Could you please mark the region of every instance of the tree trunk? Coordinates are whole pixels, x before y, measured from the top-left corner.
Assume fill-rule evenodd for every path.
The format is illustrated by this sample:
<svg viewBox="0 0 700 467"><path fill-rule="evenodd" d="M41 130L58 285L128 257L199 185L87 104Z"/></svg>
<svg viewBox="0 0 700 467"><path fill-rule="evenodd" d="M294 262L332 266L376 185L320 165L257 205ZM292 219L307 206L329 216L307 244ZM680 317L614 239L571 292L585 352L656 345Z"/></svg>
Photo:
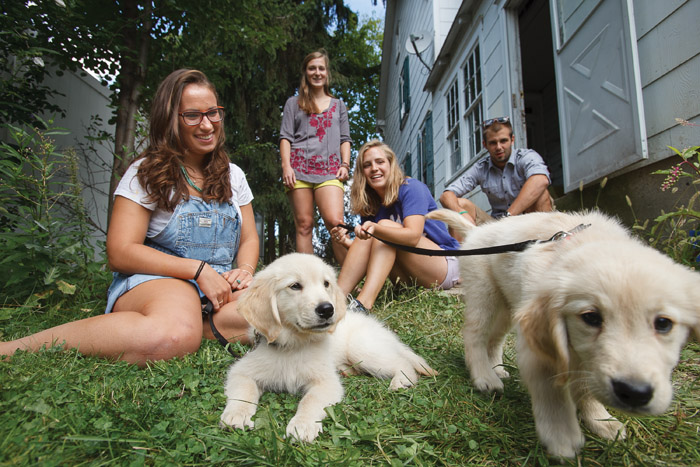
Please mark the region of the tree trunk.
<svg viewBox="0 0 700 467"><path fill-rule="evenodd" d="M115 152L110 183L110 192L108 210L110 220L113 202L113 194L122 176L135 157L136 115L138 111L148 63L149 41L152 27L151 12L151 1L146 1L141 11L137 0L127 0L124 4L123 13L126 25L123 32L123 42L126 46L121 58L121 71L118 79L119 89L117 115L115 130Z"/></svg>

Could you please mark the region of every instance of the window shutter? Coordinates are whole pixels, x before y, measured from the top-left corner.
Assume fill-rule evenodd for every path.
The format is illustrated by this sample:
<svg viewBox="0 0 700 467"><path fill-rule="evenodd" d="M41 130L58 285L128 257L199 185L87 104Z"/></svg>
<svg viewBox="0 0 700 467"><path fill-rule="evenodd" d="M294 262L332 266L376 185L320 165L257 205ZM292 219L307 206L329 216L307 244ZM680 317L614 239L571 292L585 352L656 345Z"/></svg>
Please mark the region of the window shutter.
<svg viewBox="0 0 700 467"><path fill-rule="evenodd" d="M425 133L424 140L425 165L424 166L424 182L428 187L432 195L434 196L434 168L433 145L433 137L432 114L428 114L425 122L424 133Z"/></svg>
<svg viewBox="0 0 700 467"><path fill-rule="evenodd" d="M409 63L408 56L406 56L404 61L402 74L403 76L403 96L405 111L403 112L408 113L410 109L410 92L409 69Z"/></svg>

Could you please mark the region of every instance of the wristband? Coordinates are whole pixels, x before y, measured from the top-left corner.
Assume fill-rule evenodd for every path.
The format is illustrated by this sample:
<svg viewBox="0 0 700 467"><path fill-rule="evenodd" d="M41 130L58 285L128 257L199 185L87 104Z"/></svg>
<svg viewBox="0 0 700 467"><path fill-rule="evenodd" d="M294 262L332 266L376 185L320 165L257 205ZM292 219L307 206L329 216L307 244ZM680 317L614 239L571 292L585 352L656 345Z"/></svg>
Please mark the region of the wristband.
<svg viewBox="0 0 700 467"><path fill-rule="evenodd" d="M468 215L468 211L466 210L464 210L458 213L461 215L467 213Z"/></svg>
<svg viewBox="0 0 700 467"><path fill-rule="evenodd" d="M201 261L201 262L195 275L193 279L196 282L206 263L205 261Z"/></svg>
<svg viewBox="0 0 700 467"><path fill-rule="evenodd" d="M344 167L348 169L349 169L349 163L345 162L341 162L340 167Z"/></svg>

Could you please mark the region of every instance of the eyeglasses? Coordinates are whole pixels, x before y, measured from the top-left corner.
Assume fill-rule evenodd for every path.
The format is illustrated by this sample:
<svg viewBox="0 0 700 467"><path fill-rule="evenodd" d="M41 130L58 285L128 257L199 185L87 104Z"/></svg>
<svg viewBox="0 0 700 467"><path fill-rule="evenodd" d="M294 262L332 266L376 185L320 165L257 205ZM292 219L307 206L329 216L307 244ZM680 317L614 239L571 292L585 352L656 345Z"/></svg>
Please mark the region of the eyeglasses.
<svg viewBox="0 0 700 467"><path fill-rule="evenodd" d="M500 117L488 119L483 121L482 123L482 127L484 130L486 129L495 123L502 123L500 124L508 123L510 122L510 118L506 116L504 117Z"/></svg>
<svg viewBox="0 0 700 467"><path fill-rule="evenodd" d="M215 108L204 112L198 111L187 111L178 114L183 118L184 123L189 126L195 126L200 124L205 115L211 123L216 123L221 121L224 117L224 108L220 106Z"/></svg>

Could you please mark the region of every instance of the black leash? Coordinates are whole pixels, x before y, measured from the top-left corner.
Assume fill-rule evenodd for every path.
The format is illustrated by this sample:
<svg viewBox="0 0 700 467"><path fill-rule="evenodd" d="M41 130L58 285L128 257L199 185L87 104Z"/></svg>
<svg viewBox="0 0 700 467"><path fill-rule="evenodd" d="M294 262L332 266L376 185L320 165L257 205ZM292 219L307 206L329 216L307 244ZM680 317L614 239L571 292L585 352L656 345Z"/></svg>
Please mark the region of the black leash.
<svg viewBox="0 0 700 467"><path fill-rule="evenodd" d="M208 321L212 332L215 337L220 344L225 347L228 352L235 358L241 357L231 349L230 343L218 330L215 326L213 320L214 311L212 302L205 297L201 297L202 306L202 314L208 317Z"/></svg>
<svg viewBox="0 0 700 467"><path fill-rule="evenodd" d="M546 243L561 240L590 226L590 224L581 224L569 231L559 231L547 240L529 240L521 242L482 248L467 250L435 250L406 246L382 239L368 232L368 235L388 245L401 250L421 255L434 256L462 256L483 255L496 254L508 252L520 252L534 244ZM336 225L345 229L349 232L354 232L354 228L345 224Z"/></svg>

